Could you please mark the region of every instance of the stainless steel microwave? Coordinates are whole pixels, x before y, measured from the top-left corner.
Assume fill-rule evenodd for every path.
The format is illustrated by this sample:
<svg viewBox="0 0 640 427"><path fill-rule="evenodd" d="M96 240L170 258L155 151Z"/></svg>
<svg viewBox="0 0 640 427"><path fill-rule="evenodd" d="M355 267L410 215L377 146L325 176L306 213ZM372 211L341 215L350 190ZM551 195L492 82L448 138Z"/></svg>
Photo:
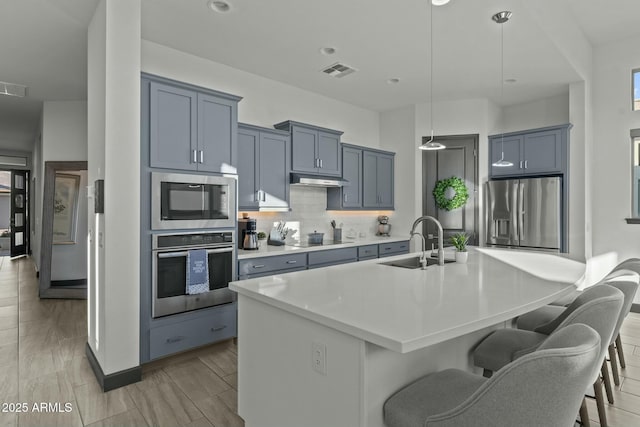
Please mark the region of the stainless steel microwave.
<svg viewBox="0 0 640 427"><path fill-rule="evenodd" d="M236 195L237 181L236 177L152 172L151 226L153 230L223 228L234 228L236 219Z"/></svg>

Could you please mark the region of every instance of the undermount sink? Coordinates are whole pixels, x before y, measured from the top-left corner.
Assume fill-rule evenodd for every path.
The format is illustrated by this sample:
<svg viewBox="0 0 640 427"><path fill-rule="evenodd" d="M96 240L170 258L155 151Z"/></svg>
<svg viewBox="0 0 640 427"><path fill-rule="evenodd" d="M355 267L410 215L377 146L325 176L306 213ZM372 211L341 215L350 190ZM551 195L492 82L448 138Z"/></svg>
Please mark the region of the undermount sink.
<svg viewBox="0 0 640 427"><path fill-rule="evenodd" d="M393 261L378 263L384 265L413 269L421 268L420 260L420 256L415 256L411 257ZM433 265L437 265L438 262L437 259L431 258L426 258L427 262L427 266ZM452 263L456 261L452 260L449 260L445 259L444 262L447 263Z"/></svg>

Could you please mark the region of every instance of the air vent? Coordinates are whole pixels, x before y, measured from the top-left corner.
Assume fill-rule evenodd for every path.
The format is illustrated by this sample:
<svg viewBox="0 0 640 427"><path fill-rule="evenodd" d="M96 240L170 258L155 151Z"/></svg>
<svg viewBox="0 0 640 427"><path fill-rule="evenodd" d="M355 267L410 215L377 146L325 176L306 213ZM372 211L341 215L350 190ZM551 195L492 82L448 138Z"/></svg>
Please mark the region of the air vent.
<svg viewBox="0 0 640 427"><path fill-rule="evenodd" d="M340 63L336 63L322 70L325 73L333 77L340 78L355 72L358 70L346 64Z"/></svg>
<svg viewBox="0 0 640 427"><path fill-rule="evenodd" d="M6 95L20 97L25 97L27 88L26 86L15 84L4 82L0 82L0 95Z"/></svg>

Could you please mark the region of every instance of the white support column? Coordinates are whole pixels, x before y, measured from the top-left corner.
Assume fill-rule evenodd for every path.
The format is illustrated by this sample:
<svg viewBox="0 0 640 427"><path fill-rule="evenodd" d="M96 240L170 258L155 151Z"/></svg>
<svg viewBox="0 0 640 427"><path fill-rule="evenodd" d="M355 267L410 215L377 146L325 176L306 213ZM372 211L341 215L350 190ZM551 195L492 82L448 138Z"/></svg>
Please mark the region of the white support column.
<svg viewBox="0 0 640 427"><path fill-rule="evenodd" d="M89 202L89 280L88 339L90 347L105 376L139 366L139 273L140 157L140 74L141 0L100 0L88 30L88 147L89 185L98 179L104 179L104 214L94 214L93 203Z"/></svg>

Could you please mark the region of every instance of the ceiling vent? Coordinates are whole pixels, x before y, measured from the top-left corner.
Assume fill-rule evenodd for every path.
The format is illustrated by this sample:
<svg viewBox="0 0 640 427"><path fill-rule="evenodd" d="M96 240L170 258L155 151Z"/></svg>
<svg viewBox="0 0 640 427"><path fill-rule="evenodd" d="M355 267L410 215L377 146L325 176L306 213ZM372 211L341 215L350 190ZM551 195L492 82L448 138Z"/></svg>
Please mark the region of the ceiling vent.
<svg viewBox="0 0 640 427"><path fill-rule="evenodd" d="M322 72L327 74L333 77L340 78L353 73L358 70L346 64L340 63L336 63L322 70Z"/></svg>
<svg viewBox="0 0 640 427"><path fill-rule="evenodd" d="M4 95L20 97L25 97L27 88L26 86L4 82L0 82L0 95Z"/></svg>

